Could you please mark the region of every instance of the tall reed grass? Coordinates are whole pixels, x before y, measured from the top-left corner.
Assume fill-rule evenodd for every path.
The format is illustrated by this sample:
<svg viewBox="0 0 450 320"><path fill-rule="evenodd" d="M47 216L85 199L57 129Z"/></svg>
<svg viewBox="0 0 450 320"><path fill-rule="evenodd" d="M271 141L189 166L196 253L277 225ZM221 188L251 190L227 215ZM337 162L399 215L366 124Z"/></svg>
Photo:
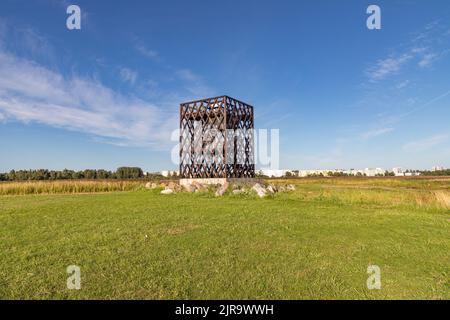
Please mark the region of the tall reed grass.
<svg viewBox="0 0 450 320"><path fill-rule="evenodd" d="M138 189L144 185L144 182L140 181L126 181L104 180L87 181L81 180L59 180L57 181L37 181L15 182L4 182L0 183L0 195L16 195L39 194L64 194L87 193L101 192L124 191L129 191Z"/></svg>
<svg viewBox="0 0 450 320"><path fill-rule="evenodd" d="M440 180L437 184L432 180L423 179L419 180L396 180L387 178L377 179L366 178L360 179L353 179L343 178L324 178L320 179L293 179L288 181L297 185L297 191L293 196L299 196L303 199L309 201L314 201L327 202L344 205L348 204L362 206L376 206L382 208L387 208L395 206L406 206L428 208L450 209L450 180ZM272 180L272 182L281 183L282 180Z"/></svg>

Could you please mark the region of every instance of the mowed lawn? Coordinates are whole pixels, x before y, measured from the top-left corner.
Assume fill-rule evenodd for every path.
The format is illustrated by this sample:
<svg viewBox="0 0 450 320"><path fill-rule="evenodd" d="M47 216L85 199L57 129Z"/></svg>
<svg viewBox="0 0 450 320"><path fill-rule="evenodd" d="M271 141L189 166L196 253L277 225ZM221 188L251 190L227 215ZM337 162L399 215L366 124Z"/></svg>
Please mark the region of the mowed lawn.
<svg viewBox="0 0 450 320"><path fill-rule="evenodd" d="M433 202L434 191L421 182L418 188L397 186L382 187L368 183L332 183L319 180L298 182L296 191L276 194L273 198L260 199L253 195L227 195L218 199L211 193L162 195L156 190L141 190L112 193L0 196L0 299L291 299L450 299L450 211L445 202L449 184L445 183L436 185L442 202ZM81 268L81 290L68 290L66 267L74 264ZM378 265L381 269L381 290L367 290L368 265Z"/></svg>

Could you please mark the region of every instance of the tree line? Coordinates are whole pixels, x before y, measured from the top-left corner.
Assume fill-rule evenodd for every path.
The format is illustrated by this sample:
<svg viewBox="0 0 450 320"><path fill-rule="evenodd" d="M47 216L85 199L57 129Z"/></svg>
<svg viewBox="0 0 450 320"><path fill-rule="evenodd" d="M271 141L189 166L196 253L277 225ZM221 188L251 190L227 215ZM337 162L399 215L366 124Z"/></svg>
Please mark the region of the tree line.
<svg viewBox="0 0 450 320"><path fill-rule="evenodd" d="M445 170L431 171L422 171L421 174L425 176L450 176L450 169L443 169Z"/></svg>
<svg viewBox="0 0 450 320"><path fill-rule="evenodd" d="M100 179L98 180L113 179L121 179L119 180L128 179L159 178L163 176L156 174L151 174L145 175L142 169L138 167L120 167L115 171L111 171L100 169L88 169L80 171L70 170L66 169L58 171L58 170L39 169L35 170L12 170L7 173L0 173L0 181L16 181L39 180L67 180L71 179L76 180L82 179L91 180Z"/></svg>

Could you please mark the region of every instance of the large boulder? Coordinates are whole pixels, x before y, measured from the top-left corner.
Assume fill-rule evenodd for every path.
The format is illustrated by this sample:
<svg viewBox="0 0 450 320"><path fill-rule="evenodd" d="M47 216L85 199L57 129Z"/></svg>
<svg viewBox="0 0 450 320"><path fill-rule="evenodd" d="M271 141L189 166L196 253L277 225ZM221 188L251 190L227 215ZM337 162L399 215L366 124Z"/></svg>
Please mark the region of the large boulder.
<svg viewBox="0 0 450 320"><path fill-rule="evenodd" d="M228 182L226 182L222 185L220 185L215 194L216 197L219 197L224 195L227 190L229 186Z"/></svg>
<svg viewBox="0 0 450 320"><path fill-rule="evenodd" d="M204 185L196 181L192 182L192 185L196 188L195 192L206 191L207 189L208 188Z"/></svg>
<svg viewBox="0 0 450 320"><path fill-rule="evenodd" d="M176 183L172 181L170 181L167 186L172 189L175 188Z"/></svg>
<svg viewBox="0 0 450 320"><path fill-rule="evenodd" d="M252 190L254 190L260 198L262 198L266 196L267 192L266 190L261 184L257 183L253 185Z"/></svg>
<svg viewBox="0 0 450 320"><path fill-rule="evenodd" d="M156 183L152 182L148 182L145 184L145 188L148 189L154 189L158 187L158 185Z"/></svg>
<svg viewBox="0 0 450 320"><path fill-rule="evenodd" d="M181 191L182 188L181 188L180 184L176 183L177 182L170 181L167 186L166 188L172 189L174 191Z"/></svg>
<svg viewBox="0 0 450 320"><path fill-rule="evenodd" d="M192 184L184 184L183 187L185 191L191 193L196 191L196 187Z"/></svg>
<svg viewBox="0 0 450 320"><path fill-rule="evenodd" d="M272 194L274 194L278 191L276 187L274 185L270 185L265 189Z"/></svg>

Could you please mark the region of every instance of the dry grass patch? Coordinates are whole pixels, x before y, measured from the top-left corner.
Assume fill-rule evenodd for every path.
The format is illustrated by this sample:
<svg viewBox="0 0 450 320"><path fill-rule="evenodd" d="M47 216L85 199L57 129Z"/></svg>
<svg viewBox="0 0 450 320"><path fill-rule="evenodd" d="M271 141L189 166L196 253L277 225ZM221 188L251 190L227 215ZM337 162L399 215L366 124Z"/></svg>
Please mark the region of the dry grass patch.
<svg viewBox="0 0 450 320"><path fill-rule="evenodd" d="M450 193L442 190L438 191L434 191L434 195L436 199L436 200L442 207L450 209Z"/></svg>
<svg viewBox="0 0 450 320"><path fill-rule="evenodd" d="M131 191L143 186L143 182L139 181L127 181L105 180L86 181L84 180L59 180L57 181L35 181L13 182L8 182L0 183L0 195L17 195L40 194L64 194L87 193L100 192L123 191Z"/></svg>

